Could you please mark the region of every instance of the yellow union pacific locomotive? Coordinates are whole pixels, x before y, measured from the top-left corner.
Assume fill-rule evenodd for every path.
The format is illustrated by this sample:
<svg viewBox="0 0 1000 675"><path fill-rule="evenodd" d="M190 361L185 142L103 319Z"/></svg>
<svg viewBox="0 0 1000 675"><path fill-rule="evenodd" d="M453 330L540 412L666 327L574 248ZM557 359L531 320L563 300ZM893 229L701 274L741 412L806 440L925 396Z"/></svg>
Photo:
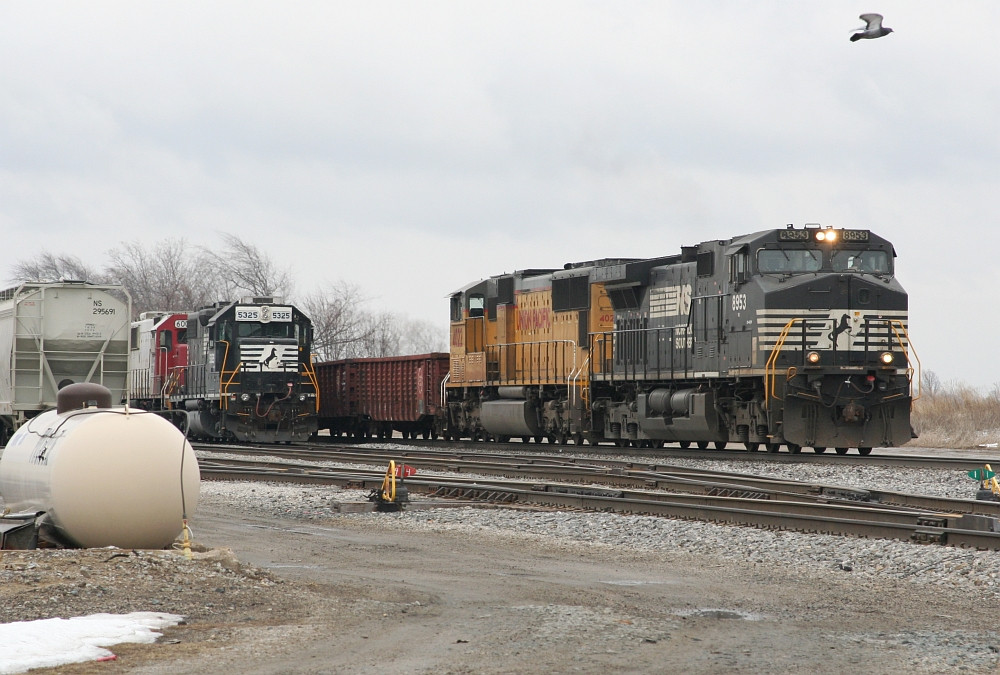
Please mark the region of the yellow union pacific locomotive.
<svg viewBox="0 0 1000 675"><path fill-rule="evenodd" d="M608 259L565 265L563 269L531 269L493 276L451 294L451 368L446 384L446 433L449 437L566 441L661 447L666 442L705 447L742 442L749 450L810 447L820 453L831 447L844 454L852 447L867 455L873 446L899 446L911 440L910 410L920 373L907 333L907 295L894 276L893 244L867 230L807 227L766 231L684 247L678 255L647 259Z"/></svg>

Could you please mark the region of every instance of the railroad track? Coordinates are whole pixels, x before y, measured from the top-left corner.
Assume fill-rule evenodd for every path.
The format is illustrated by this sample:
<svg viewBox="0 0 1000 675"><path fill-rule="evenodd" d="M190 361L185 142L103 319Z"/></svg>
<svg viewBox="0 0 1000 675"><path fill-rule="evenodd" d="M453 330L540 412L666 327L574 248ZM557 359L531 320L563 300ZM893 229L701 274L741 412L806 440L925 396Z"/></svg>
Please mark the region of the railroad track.
<svg viewBox="0 0 1000 675"><path fill-rule="evenodd" d="M488 453L443 453L429 449L383 450L353 446L315 449L257 448L200 445L202 475L204 479L257 480L334 485L368 490L381 487L389 459L415 466L419 474L404 481L409 490L437 499L494 504L581 509L670 517L805 532L903 540L1000 551L1000 533L993 532L1000 518L1000 503L942 498L885 491L865 490L723 472L705 471L665 465L531 455L515 457ZM324 462L361 466L325 466ZM274 459L261 459L262 452Z"/></svg>
<svg viewBox="0 0 1000 675"><path fill-rule="evenodd" d="M349 447L363 447L390 443L394 445L459 453L513 454L524 455L531 454L561 456L568 454L587 456L625 455L665 463L677 458L728 461L736 460L753 462L798 464L803 463L818 463L898 466L918 468L951 468L959 466L981 467L985 462L1000 465L1000 453L984 450L976 456L960 457L931 453L923 455L898 454L877 447L867 456L853 454L839 455L831 451L818 454L808 450L797 453L784 452L770 453L760 451L750 452L738 444L730 444L721 449L682 448L678 446L668 446L661 449L632 447L620 448L610 445L567 445L512 442L508 443L464 441L446 441L438 439L394 439L364 441L322 436L308 444L301 444L296 447L314 449Z"/></svg>
<svg viewBox="0 0 1000 675"><path fill-rule="evenodd" d="M834 465L889 466L907 468L928 468L952 470L966 472L990 463L1000 466L1000 456L977 456L961 457L938 455L904 455L873 452L870 456L799 453L749 453L744 450L708 450L673 448L662 450L631 448L620 449L608 446L554 446L515 443L509 444L461 442L403 441L397 440L390 441L397 449L391 451L394 456L452 458L456 461L472 456L497 458L501 461L511 457L519 457L525 462L584 462L612 466L627 467L643 465L652 467L667 466L675 459L687 459L791 464L828 463ZM241 445L195 444L195 448L242 453L262 453L285 457L313 458L327 460L355 455L383 454L390 452L379 446L387 442L357 443L336 441L289 446L271 445ZM608 455L626 455L643 461L609 459Z"/></svg>

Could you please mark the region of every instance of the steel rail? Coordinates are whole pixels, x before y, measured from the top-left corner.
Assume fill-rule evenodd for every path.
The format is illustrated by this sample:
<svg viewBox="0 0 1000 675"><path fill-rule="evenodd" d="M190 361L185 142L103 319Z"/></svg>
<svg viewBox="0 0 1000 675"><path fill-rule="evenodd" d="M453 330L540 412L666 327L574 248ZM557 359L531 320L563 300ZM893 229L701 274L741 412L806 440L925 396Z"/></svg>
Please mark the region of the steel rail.
<svg viewBox="0 0 1000 675"><path fill-rule="evenodd" d="M749 452L740 447L720 450L670 447L662 449L583 445L554 445L527 443L487 443L483 442L391 439L394 445L414 450L398 450L398 452L440 452L463 456L474 454L502 456L512 453L523 456L531 455L541 460L545 459L566 461L569 454L579 456L598 455L594 461L615 462L606 456L626 454L653 463L667 463L677 458L704 460L802 464L809 463L850 464L967 470L981 467L987 463L1000 464L1000 454L988 455L988 449L973 456L964 457L933 455L903 455L877 448L868 457L854 454L838 455L830 450L819 454L806 450L799 453L780 453ZM363 443L334 438L329 441L295 445L296 451L315 452L379 452L385 449L371 446L386 441ZM225 448L232 452L262 450L269 446L195 445L206 448Z"/></svg>

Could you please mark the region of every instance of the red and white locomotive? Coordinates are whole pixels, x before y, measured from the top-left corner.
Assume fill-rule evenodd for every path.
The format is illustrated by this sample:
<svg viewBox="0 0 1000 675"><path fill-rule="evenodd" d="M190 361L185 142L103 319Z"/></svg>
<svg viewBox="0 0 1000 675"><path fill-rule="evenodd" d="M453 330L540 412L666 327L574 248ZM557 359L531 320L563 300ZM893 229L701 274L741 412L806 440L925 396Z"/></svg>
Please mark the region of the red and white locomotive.
<svg viewBox="0 0 1000 675"><path fill-rule="evenodd" d="M131 326L131 349L129 359L130 393L129 402L131 406L149 410L161 410L166 408L165 401L184 384L184 368L187 364L187 312L165 311L143 312Z"/></svg>

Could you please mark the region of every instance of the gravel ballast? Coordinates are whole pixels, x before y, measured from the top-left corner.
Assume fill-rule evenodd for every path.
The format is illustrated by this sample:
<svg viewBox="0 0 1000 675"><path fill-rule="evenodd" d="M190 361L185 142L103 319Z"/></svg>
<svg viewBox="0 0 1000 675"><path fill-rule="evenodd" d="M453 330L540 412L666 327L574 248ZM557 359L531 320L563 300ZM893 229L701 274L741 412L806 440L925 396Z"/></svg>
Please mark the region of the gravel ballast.
<svg viewBox="0 0 1000 675"><path fill-rule="evenodd" d="M152 661L141 673L192 672L199 666L244 667L244 672L357 672L358 668L388 668L403 672L511 672L544 664L558 653L565 671L606 672L608 663L650 664L619 644L646 645L646 651L663 647L688 672L841 672L850 667L866 672L891 672L870 659L876 652L912 672L992 672L1000 666L1000 636L990 621L968 618L996 605L1000 591L1000 553L602 513L494 507L456 507L383 514L340 510L344 502L367 502L367 491L286 484L202 481L199 509L208 520L191 519L196 542L205 526L218 545L220 514L228 522L222 544L234 550L189 562L176 553L152 552L125 556L108 551L12 552L0 560L0 577L24 611L8 612L8 620L103 611L163 610L187 615L189 624L171 632L183 647L147 646L126 654L133 662ZM442 574L433 557L423 573L410 558L404 572L389 566L424 540L434 541L445 569L479 548L496 552L497 575L468 560L442 588L453 589L473 570L478 583L514 584L529 578L517 560L542 560L554 573L593 561L614 561L601 578L613 599L610 605L593 604L556 587L533 602L479 607L467 619L435 625L469 599L417 592ZM794 464L670 459L676 465L868 489L971 499L978 485L962 472L809 462ZM406 634L412 644L429 644L422 661L376 648L376 635L399 641L397 616L430 619L425 629L461 636L443 649L424 633ZM663 613L634 606L641 598L673 593L673 576L710 580L702 601L687 601ZM280 563L266 559L278 527L303 541L303 548L282 553ZM790 666L805 615L815 659L798 670ZM468 620L494 622L493 636L507 636L491 645L469 632ZM307 660L318 650L327 657L345 653L343 665L312 671ZM733 635L732 641L702 648L696 642L706 629ZM576 640L586 640L593 652L561 652ZM369 588L365 578L392 579L399 575L392 594L381 580ZM318 638L332 629L348 644ZM870 615L882 618L863 629L852 629ZM230 539L228 523L251 539ZM252 648L255 658L252 666L239 655ZM284 659L271 665L268 650ZM772 598L775 588L792 595ZM360 565L348 558L368 555ZM407 542L397 549L385 542Z"/></svg>

